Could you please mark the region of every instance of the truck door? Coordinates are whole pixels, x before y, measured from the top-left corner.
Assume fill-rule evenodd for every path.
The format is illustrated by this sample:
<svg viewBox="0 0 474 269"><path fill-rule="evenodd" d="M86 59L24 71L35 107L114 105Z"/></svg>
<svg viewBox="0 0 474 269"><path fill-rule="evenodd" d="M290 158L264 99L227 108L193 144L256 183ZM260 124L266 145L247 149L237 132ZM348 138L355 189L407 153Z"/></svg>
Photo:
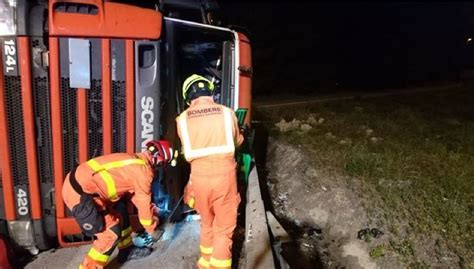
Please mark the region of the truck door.
<svg viewBox="0 0 474 269"><path fill-rule="evenodd" d="M166 129L165 136L169 141L174 141L175 147L180 148L175 129L175 118L186 108L182 95L182 84L186 78L195 73L206 77L215 83L216 87L214 98L216 102L223 104L236 110L242 108L250 110L251 94L251 83L250 72L245 73L239 69L241 62L245 64L247 70L251 70L250 46L247 37L231 29L187 21L173 18L165 17L164 20L163 55L165 55L163 70L164 77L163 82L165 86L163 96L166 104L167 118L162 120L169 123L164 125ZM167 175L172 175L168 180L168 193L173 197L179 197L188 179L189 167L184 158L180 156L177 167ZM246 122L250 123L250 113L248 113ZM242 47L244 51L242 58L239 53ZM172 198L170 205L175 202Z"/></svg>

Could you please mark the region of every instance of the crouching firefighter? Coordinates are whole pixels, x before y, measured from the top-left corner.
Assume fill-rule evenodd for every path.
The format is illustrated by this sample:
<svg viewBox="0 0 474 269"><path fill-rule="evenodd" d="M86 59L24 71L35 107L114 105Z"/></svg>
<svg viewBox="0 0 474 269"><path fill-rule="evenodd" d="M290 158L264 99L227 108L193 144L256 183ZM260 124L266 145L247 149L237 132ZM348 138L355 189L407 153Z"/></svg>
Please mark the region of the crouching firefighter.
<svg viewBox="0 0 474 269"><path fill-rule="evenodd" d="M234 111L229 108L214 102L213 97L214 84L203 76L193 75L183 83L183 97L190 106L177 117L177 128L185 158L191 165L191 172L189 181L186 186L184 200L186 204L197 211L201 217L200 249L201 255L198 261L198 268L231 268L232 258L232 237L237 221L237 212L240 201L240 196L237 190L236 168L237 164L234 157L235 148L241 145L243 141L243 137L239 130L237 118Z"/></svg>
<svg viewBox="0 0 474 269"><path fill-rule="evenodd" d="M172 160L172 150L167 141L148 141L145 152L132 154L122 153L114 153L94 158L79 165L66 175L62 191L63 200L76 220L84 234L94 238L92 246L79 268L103 268L108 262L110 256L117 246L119 250L118 259L119 264L131 259L148 256L152 251L148 248L137 248L133 246L131 234L132 230L127 212L126 197L131 195L131 201L138 210L139 221L151 239L151 235L154 231L159 221L155 213L156 208L151 201L151 184L157 169L164 166Z"/></svg>

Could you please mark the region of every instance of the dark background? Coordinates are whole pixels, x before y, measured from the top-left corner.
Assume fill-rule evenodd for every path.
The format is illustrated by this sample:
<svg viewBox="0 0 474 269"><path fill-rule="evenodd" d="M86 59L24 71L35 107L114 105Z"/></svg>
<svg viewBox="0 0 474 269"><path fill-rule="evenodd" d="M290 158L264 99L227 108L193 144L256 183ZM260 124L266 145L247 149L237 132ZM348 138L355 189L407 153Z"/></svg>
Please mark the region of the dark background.
<svg viewBox="0 0 474 269"><path fill-rule="evenodd" d="M278 4L263 2L250 3L218 1L222 11L224 25L229 24L243 26L248 30L253 49L254 79L253 91L256 96L264 96L291 92L299 94L314 93L322 93L351 90L364 91L432 85L443 82L458 81L473 66L474 52L472 42L466 42L472 33L472 19L474 4L470 3L283 3Z"/></svg>

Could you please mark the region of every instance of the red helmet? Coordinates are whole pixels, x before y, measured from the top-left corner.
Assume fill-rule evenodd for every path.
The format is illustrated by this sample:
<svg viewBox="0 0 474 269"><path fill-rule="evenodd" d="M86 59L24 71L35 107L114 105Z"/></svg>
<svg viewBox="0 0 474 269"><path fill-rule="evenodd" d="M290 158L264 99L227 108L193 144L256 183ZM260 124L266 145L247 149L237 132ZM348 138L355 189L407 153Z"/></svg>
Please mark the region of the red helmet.
<svg viewBox="0 0 474 269"><path fill-rule="evenodd" d="M152 140L146 143L146 149L151 152L152 156L152 160L154 165L159 165L166 164L172 161L173 151L168 141L164 140Z"/></svg>

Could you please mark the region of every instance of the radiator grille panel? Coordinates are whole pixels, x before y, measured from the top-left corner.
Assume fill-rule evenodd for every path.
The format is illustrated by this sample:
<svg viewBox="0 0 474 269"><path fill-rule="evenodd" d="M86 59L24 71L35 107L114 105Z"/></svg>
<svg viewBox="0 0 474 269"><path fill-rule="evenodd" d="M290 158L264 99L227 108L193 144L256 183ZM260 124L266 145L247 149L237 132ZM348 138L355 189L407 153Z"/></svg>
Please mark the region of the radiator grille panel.
<svg viewBox="0 0 474 269"><path fill-rule="evenodd" d="M112 148L113 152L125 152L126 148L126 139L125 141L126 133L126 118L125 85L125 81L112 81L112 117L113 139L113 143Z"/></svg>
<svg viewBox="0 0 474 269"><path fill-rule="evenodd" d="M26 171L27 165L26 160L24 140L23 113L22 109L21 86L21 81L19 76L5 76L6 102L8 124L9 140L13 183L15 187L21 185L28 185L28 180Z"/></svg>
<svg viewBox="0 0 474 269"><path fill-rule="evenodd" d="M78 158L77 160L78 152L78 139L77 116L77 101L76 90L69 88L69 78L61 78L61 106L62 118L63 140L63 144L64 174L66 174L73 169L74 166L78 164Z"/></svg>
<svg viewBox="0 0 474 269"><path fill-rule="evenodd" d="M42 183L53 183L52 170L52 152L50 144L51 139L50 124L50 117L49 112L50 106L48 81L46 77L37 77L33 80L35 95L35 105L36 117L37 135L38 159L41 163L39 167L40 178Z"/></svg>
<svg viewBox="0 0 474 269"><path fill-rule="evenodd" d="M93 79L92 82L91 89L87 90L88 92L88 118L89 140L88 139L89 147L88 152L89 158L93 158L102 155L103 151L103 131L102 98L102 84L101 80L97 80Z"/></svg>
<svg viewBox="0 0 474 269"><path fill-rule="evenodd" d="M43 202L42 207L44 216L52 216L54 213L52 209L53 203L52 191L51 189L53 185L52 156L51 142L50 113L49 85L47 77L35 77L33 81L33 87L35 94L35 107L36 117L38 158L39 162L38 168L39 170L39 175L42 185L41 193Z"/></svg>

